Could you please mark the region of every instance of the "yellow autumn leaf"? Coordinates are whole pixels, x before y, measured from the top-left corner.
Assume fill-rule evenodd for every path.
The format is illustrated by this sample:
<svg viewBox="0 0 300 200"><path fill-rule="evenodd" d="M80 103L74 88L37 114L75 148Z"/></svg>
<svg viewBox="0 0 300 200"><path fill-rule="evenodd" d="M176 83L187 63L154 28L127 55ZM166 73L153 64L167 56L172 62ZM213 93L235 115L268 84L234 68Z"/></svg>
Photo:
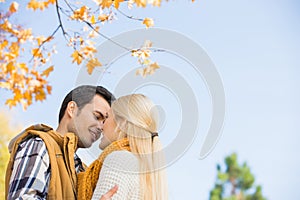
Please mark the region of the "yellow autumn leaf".
<svg viewBox="0 0 300 200"><path fill-rule="evenodd" d="M6 67L7 74L8 73L12 73L15 69L14 63L13 62L9 62Z"/></svg>
<svg viewBox="0 0 300 200"><path fill-rule="evenodd" d="M19 5L17 2L14 2L10 5L9 10L11 13L17 12Z"/></svg>
<svg viewBox="0 0 300 200"><path fill-rule="evenodd" d="M98 33L100 28L101 27L97 26L93 28L95 29L91 31L90 32L88 35L89 38L93 38L97 36L97 31Z"/></svg>
<svg viewBox="0 0 300 200"><path fill-rule="evenodd" d="M46 98L46 94L43 89L44 88L38 87L35 94L35 100L37 101L41 101L45 99Z"/></svg>
<svg viewBox="0 0 300 200"><path fill-rule="evenodd" d="M154 74L155 71L160 68L160 67L157 62L155 62L151 64L144 68L141 68L136 71L136 75L141 75L143 77L147 77L145 76Z"/></svg>
<svg viewBox="0 0 300 200"><path fill-rule="evenodd" d="M28 91L25 91L23 95L25 97L23 98L27 100L27 104L29 105L32 104L32 92Z"/></svg>
<svg viewBox="0 0 300 200"><path fill-rule="evenodd" d="M83 58L81 54L76 50L72 53L71 57L73 57L72 63L74 63L76 61L78 65L81 64Z"/></svg>
<svg viewBox="0 0 300 200"><path fill-rule="evenodd" d="M150 18L145 18L142 23L147 26L146 27L146 28L150 28L150 27L154 26L154 21Z"/></svg>
<svg viewBox="0 0 300 200"><path fill-rule="evenodd" d="M142 51L141 49L141 53L139 57L139 58L144 59L150 57L151 51L147 49L143 49Z"/></svg>
<svg viewBox="0 0 300 200"><path fill-rule="evenodd" d="M113 1L114 0L100 0L99 2L99 6L100 5L102 9L107 8L108 8L112 5Z"/></svg>
<svg viewBox="0 0 300 200"><path fill-rule="evenodd" d="M146 76L148 73L148 68L146 67L144 68L143 68L142 72L142 76L145 77L146 77Z"/></svg>
<svg viewBox="0 0 300 200"><path fill-rule="evenodd" d="M20 46L19 46L18 42L12 42L10 48L9 46L10 53L14 54L16 57L19 56L19 50Z"/></svg>
<svg viewBox="0 0 300 200"><path fill-rule="evenodd" d="M89 74L91 75L95 67L99 67L102 66L102 65L97 58L93 58L89 60L86 66L87 68L88 74Z"/></svg>
<svg viewBox="0 0 300 200"><path fill-rule="evenodd" d="M93 14L92 17L90 19L91 24L95 24L96 23L95 16Z"/></svg>
<svg viewBox="0 0 300 200"><path fill-rule="evenodd" d="M137 69L136 71L136 75L142 75L142 69Z"/></svg>
<svg viewBox="0 0 300 200"><path fill-rule="evenodd" d="M22 73L25 74L28 72L28 68L26 64L24 63L17 63L17 66L20 70L21 68Z"/></svg>
<svg viewBox="0 0 300 200"><path fill-rule="evenodd" d="M161 0L152 0L152 2L149 2L154 6L155 6L159 7L161 4Z"/></svg>
<svg viewBox="0 0 300 200"><path fill-rule="evenodd" d="M146 59L142 61L144 62L140 63L143 65L149 65L151 61L152 60Z"/></svg>
<svg viewBox="0 0 300 200"><path fill-rule="evenodd" d="M39 46L47 39L43 36L38 36L40 37L36 37L37 43L38 41L38 46Z"/></svg>
<svg viewBox="0 0 300 200"><path fill-rule="evenodd" d="M50 73L54 70L54 66L53 65L43 71L41 75L44 76L48 77Z"/></svg>
<svg viewBox="0 0 300 200"><path fill-rule="evenodd" d="M153 74L156 70L160 68L160 67L157 62L155 62L149 65L149 70L150 74Z"/></svg>
<svg viewBox="0 0 300 200"><path fill-rule="evenodd" d="M26 40L31 39L33 38L32 34L32 30L30 29L27 29L19 31L17 35L18 35L18 40L21 42L19 43L24 43Z"/></svg>
<svg viewBox="0 0 300 200"><path fill-rule="evenodd" d="M9 108L13 108L11 107L16 106L17 103L18 102L13 99L7 99L5 103L5 104L9 106Z"/></svg>
<svg viewBox="0 0 300 200"><path fill-rule="evenodd" d="M18 101L23 98L23 96L20 90L21 89L15 88L13 90L14 96L14 100Z"/></svg>
<svg viewBox="0 0 300 200"><path fill-rule="evenodd" d="M134 0L134 1L138 7L146 7L147 3L147 0Z"/></svg>

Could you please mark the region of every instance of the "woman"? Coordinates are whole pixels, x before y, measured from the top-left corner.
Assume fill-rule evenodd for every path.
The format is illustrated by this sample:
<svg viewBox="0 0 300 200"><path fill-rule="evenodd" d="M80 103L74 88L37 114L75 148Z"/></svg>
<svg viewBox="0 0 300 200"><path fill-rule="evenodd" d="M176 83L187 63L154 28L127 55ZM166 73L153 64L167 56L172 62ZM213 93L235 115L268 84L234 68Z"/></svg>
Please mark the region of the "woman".
<svg viewBox="0 0 300 200"><path fill-rule="evenodd" d="M97 160L93 162L91 166L85 172L78 175L78 199L98 199L111 188L115 185L118 185L118 192L111 198L115 200L163 200L167 199L167 183L165 174L163 169L164 165L163 153L157 131L157 113L154 105L146 96L139 94L134 94L121 97L112 103L111 109L106 114L106 119L103 126L103 136L100 142L99 146L103 151Z"/></svg>

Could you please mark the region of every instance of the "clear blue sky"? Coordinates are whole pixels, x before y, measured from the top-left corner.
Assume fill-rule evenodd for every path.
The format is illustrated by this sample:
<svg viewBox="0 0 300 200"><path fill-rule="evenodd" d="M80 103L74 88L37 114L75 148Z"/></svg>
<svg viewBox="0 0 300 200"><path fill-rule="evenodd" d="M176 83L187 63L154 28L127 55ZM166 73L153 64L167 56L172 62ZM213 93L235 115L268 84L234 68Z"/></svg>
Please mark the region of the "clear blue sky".
<svg viewBox="0 0 300 200"><path fill-rule="evenodd" d="M225 156L233 152L237 152L241 162L246 161L256 177L256 183L263 185L263 193L269 200L300 199L300 193L298 189L300 185L300 157L297 156L300 149L299 123L300 119L300 95L299 91L300 81L298 77L300 73L300 23L300 4L297 0L258 1L235 0L229 1L204 0L194 2L172 1L165 3L159 8L132 11L135 15L143 17L148 16L154 18L156 27L177 31L193 40L204 48L215 64L223 81L226 98L226 116L222 136L211 154L203 160L199 160L200 148L211 116L209 96L202 81L195 83L192 88L197 92L203 92L199 100L200 119L199 132L192 145L185 154L168 168L168 172L170 187L170 199L207 199L216 177L216 164L222 162ZM25 126L41 122L56 127L59 106L63 97L75 84L79 69L76 65L72 65L69 56L72 52L64 47L63 41L59 35L57 42L59 52L53 60L55 70L50 77L50 81L53 86L53 93L44 103L37 103L24 112L20 107L9 110L3 106L13 117L12 123L20 123ZM45 13L37 20L29 13L21 20L25 25L37 28L44 34L51 33L57 22L56 16L49 17L53 9ZM166 100L161 102L166 115L165 129L169 136L162 135L163 142L168 144L173 137L172 132L176 132L178 118L180 112L177 104L170 104L178 115L170 116ZM119 20L109 25L105 25L102 30L107 35L114 36L133 29L143 27L137 22L128 21L119 16ZM106 75L107 82L106 86L113 87L113 82L120 73L112 69L110 74ZM159 88L150 92L145 90L156 102L160 100L154 92L160 93ZM1 105L9 94L1 90ZM164 64L174 65L174 60L163 59ZM166 93L162 98L166 98L171 94Z"/></svg>

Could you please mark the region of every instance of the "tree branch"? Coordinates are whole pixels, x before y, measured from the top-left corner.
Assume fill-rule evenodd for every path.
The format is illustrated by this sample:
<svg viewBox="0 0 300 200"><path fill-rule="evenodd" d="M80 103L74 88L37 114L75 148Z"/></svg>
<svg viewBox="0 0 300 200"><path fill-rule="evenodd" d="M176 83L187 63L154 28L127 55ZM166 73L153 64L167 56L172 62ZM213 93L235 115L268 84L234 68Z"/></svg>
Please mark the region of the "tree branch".
<svg viewBox="0 0 300 200"><path fill-rule="evenodd" d="M60 8L58 4L58 0L56 0L56 10L59 22L59 26L61 29L63 33L63 35L65 38L67 42L68 40L66 36L67 35L68 35L66 31L65 31L62 23L61 16L59 11L59 7Z"/></svg>
<svg viewBox="0 0 300 200"><path fill-rule="evenodd" d="M86 24L94 31L99 35L104 38L120 47L128 51L132 50L122 45L121 44L114 41L107 36L101 33L93 27L93 25L89 22L85 20L81 20ZM74 10L71 6L67 0L64 0L64 1L71 11L74 12Z"/></svg>

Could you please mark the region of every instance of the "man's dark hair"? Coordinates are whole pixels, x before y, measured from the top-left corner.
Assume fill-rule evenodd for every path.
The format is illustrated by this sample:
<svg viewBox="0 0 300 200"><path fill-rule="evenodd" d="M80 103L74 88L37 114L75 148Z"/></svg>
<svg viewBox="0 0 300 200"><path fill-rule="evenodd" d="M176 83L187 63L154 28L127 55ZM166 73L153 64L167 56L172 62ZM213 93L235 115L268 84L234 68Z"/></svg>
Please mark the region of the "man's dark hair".
<svg viewBox="0 0 300 200"><path fill-rule="evenodd" d="M77 105L79 109L79 111L87 104L91 102L95 95L99 95L105 99L109 104L110 105L115 99L114 95L102 86L83 85L77 87L68 93L64 99L61 106L59 114L59 124L65 113L65 111L69 102L72 101L76 102Z"/></svg>

